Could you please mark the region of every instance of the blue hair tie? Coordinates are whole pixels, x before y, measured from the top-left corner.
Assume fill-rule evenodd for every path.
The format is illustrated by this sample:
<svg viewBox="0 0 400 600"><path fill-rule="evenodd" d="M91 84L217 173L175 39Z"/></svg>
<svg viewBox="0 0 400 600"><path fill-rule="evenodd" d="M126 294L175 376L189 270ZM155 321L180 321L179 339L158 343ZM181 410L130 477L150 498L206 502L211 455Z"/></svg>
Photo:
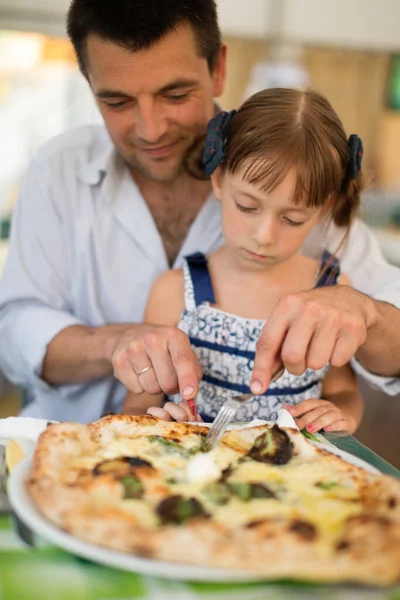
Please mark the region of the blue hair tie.
<svg viewBox="0 0 400 600"><path fill-rule="evenodd" d="M219 113L209 122L207 130L205 145L203 152L202 159L206 175L211 176L224 159L226 155L226 139L230 122L236 113L236 109L228 112L223 111Z"/></svg>
<svg viewBox="0 0 400 600"><path fill-rule="evenodd" d="M356 179L358 176L361 169L363 154L363 146L361 138L355 134L351 134L348 140L349 155L349 159L347 169L347 178L350 180Z"/></svg>

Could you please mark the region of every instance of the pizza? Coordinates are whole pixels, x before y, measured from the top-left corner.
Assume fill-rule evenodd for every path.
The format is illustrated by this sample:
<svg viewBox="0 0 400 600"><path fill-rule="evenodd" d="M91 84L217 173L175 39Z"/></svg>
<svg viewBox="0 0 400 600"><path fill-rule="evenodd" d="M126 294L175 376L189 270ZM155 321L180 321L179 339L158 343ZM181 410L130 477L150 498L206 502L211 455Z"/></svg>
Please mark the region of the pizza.
<svg viewBox="0 0 400 600"><path fill-rule="evenodd" d="M95 544L153 559L252 573L266 579L288 578L324 582L350 582L388 586L400 579L400 481L385 475L371 473L311 444L299 431L267 425L232 430L225 433L217 447L209 453L206 437L208 428L194 424L167 422L148 416L110 415L88 425L69 423L52 424L40 435L27 481L27 489L42 513L54 524L73 535Z"/></svg>

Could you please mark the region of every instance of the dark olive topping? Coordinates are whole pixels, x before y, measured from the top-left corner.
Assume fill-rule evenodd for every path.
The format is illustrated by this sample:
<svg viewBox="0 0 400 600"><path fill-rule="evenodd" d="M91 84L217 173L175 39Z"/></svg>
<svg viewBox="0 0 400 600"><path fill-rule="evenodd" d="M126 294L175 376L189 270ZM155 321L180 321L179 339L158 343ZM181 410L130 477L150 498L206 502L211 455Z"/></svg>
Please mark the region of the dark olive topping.
<svg viewBox="0 0 400 600"><path fill-rule="evenodd" d="M266 519L257 519L246 523L245 527L248 529L253 529L258 527L262 525L266 522Z"/></svg>
<svg viewBox="0 0 400 600"><path fill-rule="evenodd" d="M139 457L127 457L129 462L130 466L135 467L148 467L153 468L152 464L148 461Z"/></svg>
<svg viewBox="0 0 400 600"><path fill-rule="evenodd" d="M314 540L317 534L317 530L316 530L315 526L308 522L300 520L293 520L290 526L290 531L294 532L300 535L300 537L307 541Z"/></svg>
<svg viewBox="0 0 400 600"><path fill-rule="evenodd" d="M153 468L150 462L139 457L133 457L124 456L103 461L95 466L92 473L96 476L100 475L109 474L119 475L128 474L134 472L136 468L144 467Z"/></svg>
<svg viewBox="0 0 400 600"><path fill-rule="evenodd" d="M234 469L232 465L229 465L228 467L223 470L220 477L219 482L222 483L226 482L226 481L234 471Z"/></svg>
<svg viewBox="0 0 400 600"><path fill-rule="evenodd" d="M248 453L248 456L256 461L269 463L277 465L283 465L288 463L292 457L293 453L293 445L287 433L281 429L276 424L273 427L267 430L262 434L256 438L252 447Z"/></svg>
<svg viewBox="0 0 400 600"><path fill-rule="evenodd" d="M181 524L187 520L194 517L203 517L208 518L209 516L199 501L195 498L186 498L180 495L175 495L167 498L160 502L156 510L157 513L163 523L170 523Z"/></svg>
<svg viewBox="0 0 400 600"><path fill-rule="evenodd" d="M339 551L347 550L350 546L350 542L346 540L340 540L336 545L336 550Z"/></svg>
<svg viewBox="0 0 400 600"><path fill-rule="evenodd" d="M388 499L388 504L389 508L393 509L396 508L397 504L397 499L394 497L392 497Z"/></svg>

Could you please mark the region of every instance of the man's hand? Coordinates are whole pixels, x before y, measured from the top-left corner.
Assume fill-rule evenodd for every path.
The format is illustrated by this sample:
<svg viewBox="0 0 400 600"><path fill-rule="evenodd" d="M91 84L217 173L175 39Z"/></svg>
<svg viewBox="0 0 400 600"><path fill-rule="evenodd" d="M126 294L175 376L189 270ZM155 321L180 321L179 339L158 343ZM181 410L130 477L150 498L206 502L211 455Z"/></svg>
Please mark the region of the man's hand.
<svg viewBox="0 0 400 600"><path fill-rule="evenodd" d="M315 289L283 297L277 304L266 324L257 343L255 363L252 376L251 389L254 394L261 394L267 389L271 380L271 375L279 364L283 364L291 374L300 375L308 368L319 370L327 363L339 367L345 365L366 341L368 328L373 326L377 318L374 300L347 286L336 286Z"/></svg>
<svg viewBox="0 0 400 600"><path fill-rule="evenodd" d="M177 328L148 325L136 325L125 330L116 340L110 351L110 358L113 368L115 377L123 383L127 389L137 394L144 392L151 394L163 393L168 394L179 392L184 399L190 399L196 396L198 389L198 384L202 376L202 371L195 354L191 348L188 336Z"/></svg>

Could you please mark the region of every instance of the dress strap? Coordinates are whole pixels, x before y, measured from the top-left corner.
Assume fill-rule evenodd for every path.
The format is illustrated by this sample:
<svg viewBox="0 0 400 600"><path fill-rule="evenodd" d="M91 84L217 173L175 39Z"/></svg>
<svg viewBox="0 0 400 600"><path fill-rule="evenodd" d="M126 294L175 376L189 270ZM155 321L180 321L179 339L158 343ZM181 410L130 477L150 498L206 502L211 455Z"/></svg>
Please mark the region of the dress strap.
<svg viewBox="0 0 400 600"><path fill-rule="evenodd" d="M186 257L186 261L192 285L194 300L194 305L197 306L205 302L215 303L215 299L211 279L208 268L207 263L208 262L206 256L202 253L198 252ZM186 300L187 308L189 308L187 300ZM186 291L185 292L185 296L187 296Z"/></svg>
<svg viewBox="0 0 400 600"><path fill-rule="evenodd" d="M325 250L322 256L318 273L316 281L315 287L319 287L332 286L337 284L340 273L340 263L338 259L333 255L329 251Z"/></svg>

